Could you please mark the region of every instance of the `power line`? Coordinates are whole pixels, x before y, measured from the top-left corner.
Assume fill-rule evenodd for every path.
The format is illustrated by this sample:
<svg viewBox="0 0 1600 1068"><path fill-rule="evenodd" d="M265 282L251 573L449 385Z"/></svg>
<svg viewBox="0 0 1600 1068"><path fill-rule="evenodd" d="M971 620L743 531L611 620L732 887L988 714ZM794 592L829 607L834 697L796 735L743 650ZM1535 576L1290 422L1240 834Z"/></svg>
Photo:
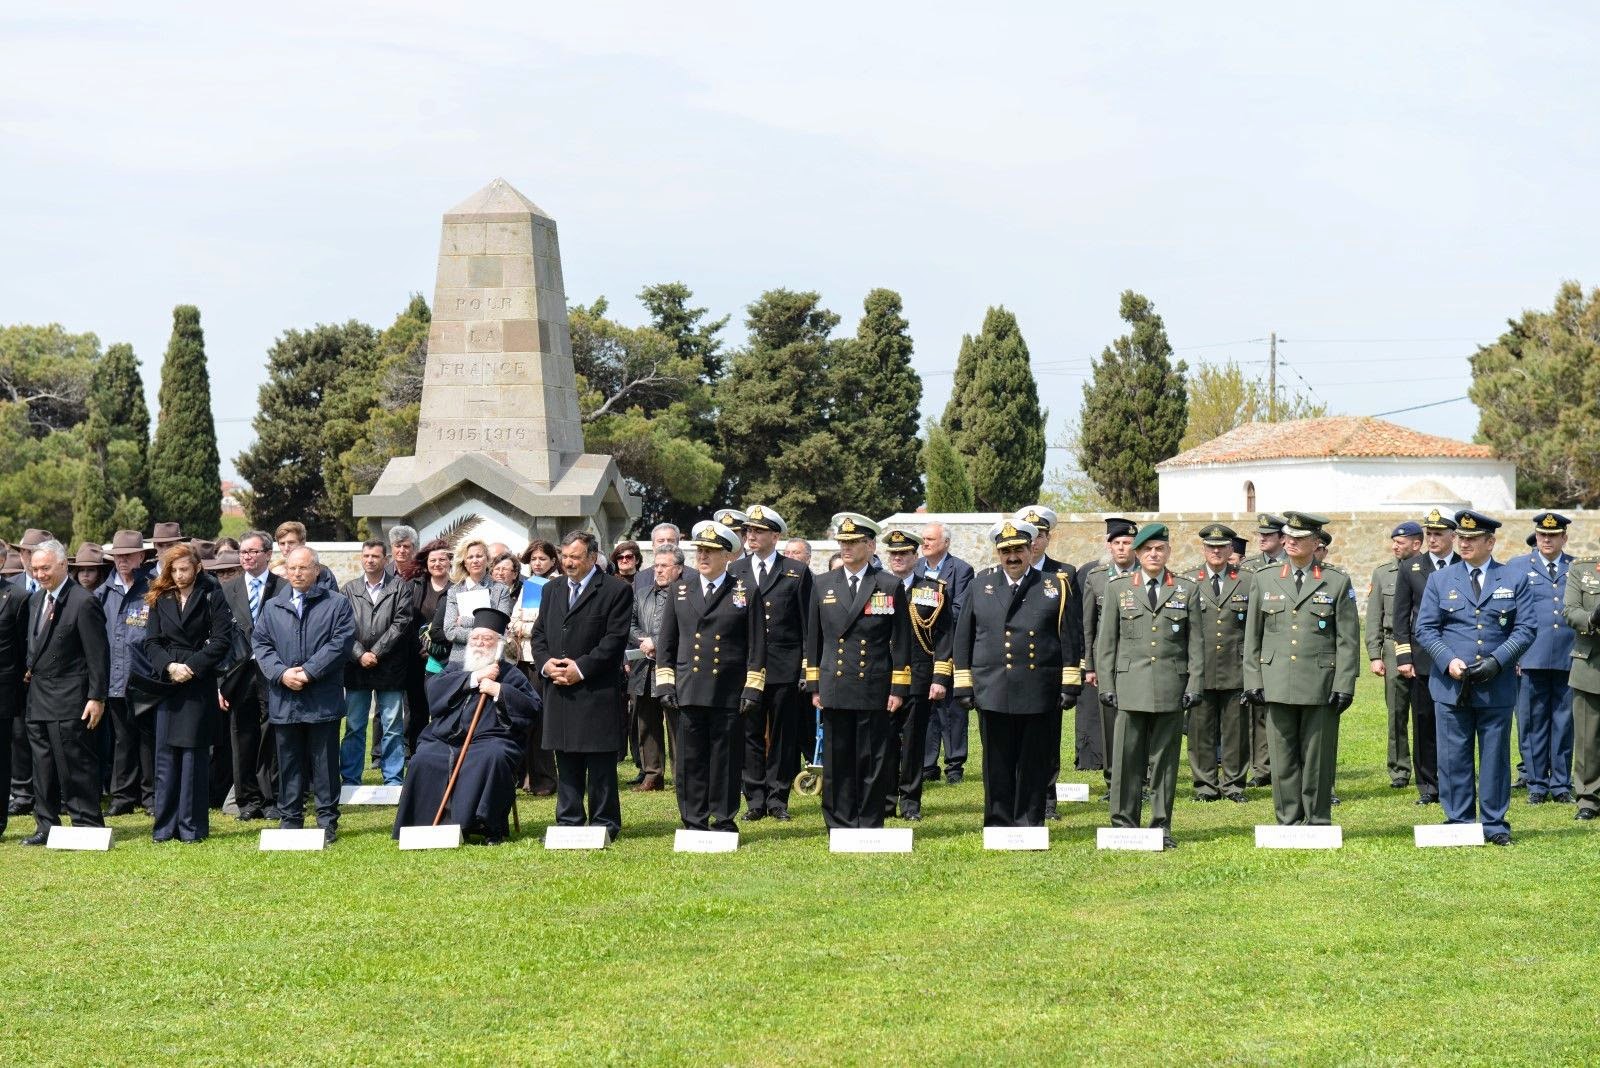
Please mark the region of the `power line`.
<svg viewBox="0 0 1600 1068"><path fill-rule="evenodd" d="M1443 400L1375 413L1373 413L1373 417L1397 414L1441 406L1469 399L1466 395Z"/></svg>
<svg viewBox="0 0 1600 1068"><path fill-rule="evenodd" d="M1468 343L1485 344L1484 338L1460 337L1458 338L1346 338L1320 339L1310 338L1278 339L1284 343L1319 344L1381 344L1438 343Z"/></svg>

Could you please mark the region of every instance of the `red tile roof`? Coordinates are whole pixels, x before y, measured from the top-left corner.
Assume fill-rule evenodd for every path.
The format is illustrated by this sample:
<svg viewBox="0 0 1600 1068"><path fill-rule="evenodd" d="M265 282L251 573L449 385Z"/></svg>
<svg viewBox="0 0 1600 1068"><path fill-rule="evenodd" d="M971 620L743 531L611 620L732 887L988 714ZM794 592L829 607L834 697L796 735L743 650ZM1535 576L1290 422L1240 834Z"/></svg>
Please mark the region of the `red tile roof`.
<svg viewBox="0 0 1600 1068"><path fill-rule="evenodd" d="M1157 464L1157 470L1194 466L1296 458L1372 458L1391 457L1493 459L1497 456L1491 447L1423 433L1373 417L1333 416L1273 423L1251 422Z"/></svg>

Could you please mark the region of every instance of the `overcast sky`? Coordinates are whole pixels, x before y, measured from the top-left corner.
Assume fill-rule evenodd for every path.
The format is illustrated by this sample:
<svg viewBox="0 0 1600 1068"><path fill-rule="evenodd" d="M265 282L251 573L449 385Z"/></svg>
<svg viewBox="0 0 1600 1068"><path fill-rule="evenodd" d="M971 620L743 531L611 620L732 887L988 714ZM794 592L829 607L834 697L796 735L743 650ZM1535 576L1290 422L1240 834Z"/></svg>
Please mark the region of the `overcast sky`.
<svg viewBox="0 0 1600 1068"><path fill-rule="evenodd" d="M1592 4L1095 5L849 4L466 5L384 3L365 5L13 5L0 20L0 322L52 322L136 346L153 400L174 304L201 307L225 472L247 444L267 348L284 329L355 318L386 326L414 290L431 297L441 212L501 175L559 221L569 303L607 296L620 319L643 319L634 294L650 283L680 279L743 340L743 307L766 288L816 289L852 332L867 289L887 285L904 295L929 416L943 412L961 334L976 331L989 304L1013 308L1031 348L1053 437L1076 416L1090 359L1119 332L1118 293L1131 287L1154 300L1183 359L1265 361L1267 332L1278 331L1288 384L1306 383L1338 413L1369 414L1463 396L1469 354L1523 308L1548 306L1563 278L1600 283L1600 215L1592 210L1600 142L1592 133L1599 15ZM1428 432L1471 437L1477 414L1466 401L1391 416Z"/></svg>

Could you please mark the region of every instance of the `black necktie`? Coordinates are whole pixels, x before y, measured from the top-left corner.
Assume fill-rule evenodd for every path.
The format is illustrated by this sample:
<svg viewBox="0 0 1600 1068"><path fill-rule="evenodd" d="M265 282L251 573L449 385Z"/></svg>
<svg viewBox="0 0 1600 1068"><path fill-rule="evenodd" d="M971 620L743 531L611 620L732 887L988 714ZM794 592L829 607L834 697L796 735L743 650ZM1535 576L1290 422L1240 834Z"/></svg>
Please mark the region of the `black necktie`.
<svg viewBox="0 0 1600 1068"><path fill-rule="evenodd" d="M1220 598L1221 588L1221 577L1220 573L1215 573L1212 578L1213 593L1215 598Z"/></svg>
<svg viewBox="0 0 1600 1068"><path fill-rule="evenodd" d="M1434 559L1434 566L1436 571L1442 570L1445 566L1445 561L1441 559Z"/></svg>
<svg viewBox="0 0 1600 1068"><path fill-rule="evenodd" d="M1157 601L1157 580L1153 578L1148 580L1147 591L1147 598L1149 606L1153 611L1156 607Z"/></svg>
<svg viewBox="0 0 1600 1068"><path fill-rule="evenodd" d="M1553 583L1557 581L1557 566L1556 562L1552 561L1547 563L1550 579Z"/></svg>
<svg viewBox="0 0 1600 1068"><path fill-rule="evenodd" d="M1303 579L1303 570L1296 568L1295 575L1296 590L1298 595L1302 591Z"/></svg>
<svg viewBox="0 0 1600 1068"><path fill-rule="evenodd" d="M1475 599L1481 596L1481 569L1474 567L1471 571L1471 581Z"/></svg>
<svg viewBox="0 0 1600 1068"><path fill-rule="evenodd" d="M704 583L703 588L703 596L705 600L709 601L717 588L717 584L709 581Z"/></svg>
<svg viewBox="0 0 1600 1068"><path fill-rule="evenodd" d="M767 578L768 571L766 562L762 561L758 566L757 571L758 586L764 586Z"/></svg>
<svg viewBox="0 0 1600 1068"><path fill-rule="evenodd" d="M852 601L857 594L858 588L858 582L859 576L851 575L848 580L850 589L850 594Z"/></svg>

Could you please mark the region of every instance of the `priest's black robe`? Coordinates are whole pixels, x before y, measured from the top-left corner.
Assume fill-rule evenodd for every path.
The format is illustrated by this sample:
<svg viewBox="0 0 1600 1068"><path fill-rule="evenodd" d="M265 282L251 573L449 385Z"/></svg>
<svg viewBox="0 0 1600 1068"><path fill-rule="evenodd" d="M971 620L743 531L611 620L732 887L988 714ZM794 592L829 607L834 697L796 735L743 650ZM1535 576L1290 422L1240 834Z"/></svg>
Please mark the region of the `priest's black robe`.
<svg viewBox="0 0 1600 1068"><path fill-rule="evenodd" d="M507 837L509 814L525 752L522 744L541 704L538 694L515 664L499 660L500 698L485 705L441 823L462 825L463 833L500 838ZM473 717L480 693L471 687L469 673L453 667L426 681L430 721L421 733L406 773L394 827L395 838L402 826L424 826L432 824Z"/></svg>

